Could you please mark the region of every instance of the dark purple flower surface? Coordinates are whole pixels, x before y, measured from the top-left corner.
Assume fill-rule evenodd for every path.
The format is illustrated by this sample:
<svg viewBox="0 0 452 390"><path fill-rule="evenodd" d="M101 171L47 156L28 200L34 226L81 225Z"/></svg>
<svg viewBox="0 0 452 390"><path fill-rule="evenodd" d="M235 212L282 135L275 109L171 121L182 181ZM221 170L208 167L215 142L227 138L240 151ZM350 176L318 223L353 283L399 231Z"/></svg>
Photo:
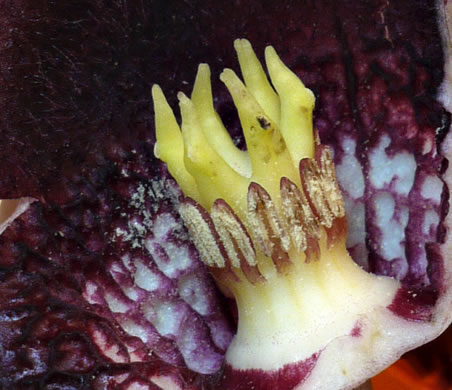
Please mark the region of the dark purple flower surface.
<svg viewBox="0 0 452 390"><path fill-rule="evenodd" d="M235 326L231 306L219 293L189 239L175 208L181 194L163 165L153 156L154 128L150 86L159 83L175 107L175 93L180 89L189 94L198 63L210 63L217 109L239 144L239 124L231 100L215 76L225 67L237 67L231 42L238 37L248 37L259 55L269 43L278 50L286 64L298 74L317 97L315 123L323 142L333 147L348 210L350 229L349 247L356 262L372 272L396 277L405 283L391 307L395 314L418 321L428 321L443 289L443 258L439 245L445 241L444 218L448 210L448 190L440 178L448 162L438 151L450 123L450 115L435 99L444 76L444 56L434 1L289 1L285 2L217 1L213 7L202 1L14 1L0 0L0 131L0 198L32 197L37 200L0 235L0 387L20 389L58 389L157 388L158 377L165 376L183 388L207 386L219 371ZM379 214L381 204L390 204L393 214ZM382 178L374 174L384 168L388 173Z"/></svg>

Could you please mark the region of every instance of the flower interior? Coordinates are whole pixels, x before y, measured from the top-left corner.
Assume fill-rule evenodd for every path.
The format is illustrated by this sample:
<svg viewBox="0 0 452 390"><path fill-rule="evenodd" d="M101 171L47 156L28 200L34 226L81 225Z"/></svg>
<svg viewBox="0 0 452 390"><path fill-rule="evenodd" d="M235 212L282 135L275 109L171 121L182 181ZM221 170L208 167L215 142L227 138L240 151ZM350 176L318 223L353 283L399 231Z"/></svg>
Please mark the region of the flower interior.
<svg viewBox="0 0 452 390"><path fill-rule="evenodd" d="M360 334L361 325L372 322L391 302L401 283L394 279L367 273L352 260L346 248L347 226L343 198L337 182L331 150L320 143L313 128L314 95L291 70L286 67L271 45L264 51L269 80L249 42L242 39L234 42L241 69L243 81L229 68L219 76L230 92L239 116L247 146L246 152L237 148L214 108L209 67L205 63L199 66L191 98L180 92L178 96L182 120L179 125L160 88L155 84L153 91L157 137L155 155L165 162L186 196L180 206L180 212L202 260L209 268L219 287L226 295L234 297L238 310L238 330L226 354L226 365L232 371L279 374L291 367L299 367L299 374L292 378L294 385L305 381L310 372L300 368L317 357L329 342L341 337ZM349 374L352 360L336 361L345 379ZM379 325L368 333L369 346L382 333Z"/></svg>
<svg viewBox="0 0 452 390"><path fill-rule="evenodd" d="M1 29L2 52L0 200L0 389L213 389L227 390L350 389L383 369L407 351L436 338L452 322L452 248L450 203L452 140L452 64L451 57L452 1L325 1L301 8L299 2L242 2L218 1L210 8L203 1L169 2L165 0L116 2L70 1L53 2L3 2ZM252 98L237 97L246 132L259 130L246 149L232 99L217 77L224 68L236 63L232 40L237 36L250 38L264 67L263 48L270 41L288 66L315 94L314 133L308 120L313 98L305 88L296 104L308 110L292 117L306 124L286 126L298 80L285 93L277 79L289 74L270 59L264 74L245 40L237 43L245 75L233 66ZM339 206L328 222L320 211L332 198L323 195L330 173L322 174L322 157L330 154L315 138L332 149L348 222L347 247L354 261L367 271L401 281L396 295L390 298L399 282L368 275L352 264L344 249L345 223ZM151 92L154 82L161 84L178 119L177 123L155 87L159 136L157 151L185 191L186 201L164 162L154 157L154 115ZM213 105L207 67L203 64L193 97L189 85L200 62L208 62L212 70ZM179 82L190 99L183 99L184 130L174 103ZM214 171L225 181L214 181L205 162L214 157ZM237 80L228 71L223 78L236 88ZM240 314L239 325L232 301L235 295ZM224 299L210 274L231 299ZM451 353L438 356L447 367ZM321 196L309 194L315 182ZM254 208L248 216L248 191ZM178 211L192 216L184 223ZM431 358L424 348L415 353ZM215 110L228 128L225 132ZM191 222L194 240L187 233Z"/></svg>

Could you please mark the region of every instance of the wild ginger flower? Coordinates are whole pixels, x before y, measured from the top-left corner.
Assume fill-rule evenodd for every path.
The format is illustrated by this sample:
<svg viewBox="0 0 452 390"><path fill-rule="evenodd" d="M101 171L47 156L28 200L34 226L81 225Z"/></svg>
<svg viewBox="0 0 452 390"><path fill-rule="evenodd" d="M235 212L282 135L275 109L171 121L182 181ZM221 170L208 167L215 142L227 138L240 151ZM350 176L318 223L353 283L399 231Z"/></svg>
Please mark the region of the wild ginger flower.
<svg viewBox="0 0 452 390"><path fill-rule="evenodd" d="M35 2L9 2L2 5L1 35L1 130L0 199L30 197L35 201L0 235L1 309L1 382L4 387L113 387L120 388L172 386L203 388L215 383L235 327L226 318L235 311L213 286L175 210L180 193L164 167L153 155L154 132L151 91L152 83L159 82L171 100L174 88L190 88L198 62L209 62L212 67L215 107L236 142L244 145L229 96L214 84L223 67L233 65L232 39L242 36L250 38L260 54L267 43L275 46L285 62L317 96L314 123L323 144L332 148L349 223L348 248L355 261L372 273L397 278L402 286L390 307L405 325L409 323L427 340L447 325L450 301L448 249L449 137L448 91L444 66L449 40L444 33L442 43L438 25L446 20L433 2L341 2L285 3L240 2L240 6L219 1L207 10L202 2L183 2L172 8L168 1L103 3L87 1L49 3ZM441 85L442 104L436 99Z"/></svg>

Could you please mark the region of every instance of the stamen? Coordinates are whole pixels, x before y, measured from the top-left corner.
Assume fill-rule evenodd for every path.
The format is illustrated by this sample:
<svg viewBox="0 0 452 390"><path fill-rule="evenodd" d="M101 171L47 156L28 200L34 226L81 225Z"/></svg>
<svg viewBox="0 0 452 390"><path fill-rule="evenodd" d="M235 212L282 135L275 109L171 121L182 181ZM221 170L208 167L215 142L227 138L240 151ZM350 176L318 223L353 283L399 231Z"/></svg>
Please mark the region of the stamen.
<svg viewBox="0 0 452 390"><path fill-rule="evenodd" d="M316 158L320 166L321 182L323 190L327 195L326 199L327 199L328 206L335 218L340 218L345 216L345 208L342 194L337 181L333 159L332 153L330 148L323 145L317 146L316 154Z"/></svg>
<svg viewBox="0 0 452 390"><path fill-rule="evenodd" d="M319 220L320 224L328 228L332 226L334 216L328 206L327 194L324 191L324 186L319 166L314 159L306 158L300 161L300 175L303 187L303 189L310 204L313 212Z"/></svg>
<svg viewBox="0 0 452 390"><path fill-rule="evenodd" d="M203 262L210 267L224 268L226 264L225 259L226 257L218 243L218 236L208 212L200 206L196 202L188 198L179 206L179 211L186 225Z"/></svg>
<svg viewBox="0 0 452 390"><path fill-rule="evenodd" d="M317 145L316 160L310 159L305 159L300 162L300 174L302 178L303 187L313 211L319 219L319 222L325 227L328 239L327 244L328 248L332 247L340 238L346 237L347 227L344 202L336 177L334 165L330 148L323 145Z"/></svg>
<svg viewBox="0 0 452 390"><path fill-rule="evenodd" d="M249 265L254 266L257 264L256 254L250 237L244 226L227 203L223 200L219 198L215 203L211 211L211 216L216 229L222 240L222 241L234 267L240 268L240 260L239 255L241 254Z"/></svg>
<svg viewBox="0 0 452 390"><path fill-rule="evenodd" d="M263 252L266 256L271 257L279 272L285 273L288 266L292 263L288 255L290 247L290 239L282 224L276 209L270 196L263 187L256 183L251 183L248 192L248 219L252 228L253 234L260 246Z"/></svg>
<svg viewBox="0 0 452 390"><path fill-rule="evenodd" d="M253 284L266 280L261 274L257 266L258 265L256 254L252 240L243 224L230 207L224 200L218 199L212 208L211 215L213 222L231 261L233 267L241 269L248 280Z"/></svg>
<svg viewBox="0 0 452 390"><path fill-rule="evenodd" d="M281 202L282 208L286 221L286 225L292 240L295 249L300 252L305 252L307 261L320 259L320 247L318 241L321 235L320 226L314 214L304 193L292 182L288 179L283 177L281 180Z"/></svg>

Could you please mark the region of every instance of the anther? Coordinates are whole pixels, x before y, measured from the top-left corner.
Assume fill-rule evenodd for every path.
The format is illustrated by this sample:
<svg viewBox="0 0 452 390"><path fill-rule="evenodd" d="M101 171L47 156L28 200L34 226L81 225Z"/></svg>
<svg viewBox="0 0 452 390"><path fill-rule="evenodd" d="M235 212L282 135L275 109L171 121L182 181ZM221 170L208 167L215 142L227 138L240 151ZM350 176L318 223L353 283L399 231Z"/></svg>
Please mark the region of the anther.
<svg viewBox="0 0 452 390"><path fill-rule="evenodd" d="M270 196L263 187L256 183L251 183L249 187L248 196L248 218L255 238L263 252L266 256L271 257L279 273L285 273L287 266L292 264L288 254L290 247L290 238L284 228L274 204Z"/></svg>

